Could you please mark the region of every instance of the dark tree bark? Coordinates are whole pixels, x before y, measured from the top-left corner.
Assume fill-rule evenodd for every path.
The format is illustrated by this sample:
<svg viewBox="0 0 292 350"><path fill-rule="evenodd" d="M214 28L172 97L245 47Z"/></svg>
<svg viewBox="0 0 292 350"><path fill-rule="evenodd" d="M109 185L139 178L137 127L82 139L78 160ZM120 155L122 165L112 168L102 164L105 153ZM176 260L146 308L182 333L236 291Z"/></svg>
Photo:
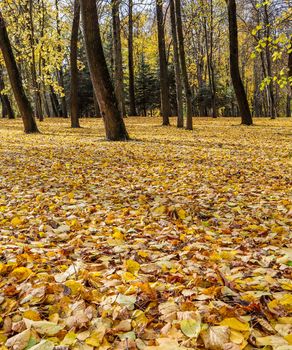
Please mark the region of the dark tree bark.
<svg viewBox="0 0 292 350"><path fill-rule="evenodd" d="M39 65L39 74L41 78L41 82L39 83L41 96L41 100L42 104L44 107L44 115L45 117L49 117L51 116L51 112L50 110L46 92L46 85L44 79L42 75L42 69L44 68L45 64L45 59L43 56L43 42L40 47L39 58L38 67ZM41 6L41 14L42 14L39 20L40 34L41 37L44 37L44 33L46 24L46 15L47 15L46 11L46 7L44 1L45 0L39 0L39 2Z"/></svg>
<svg viewBox="0 0 292 350"><path fill-rule="evenodd" d="M58 77L59 84L63 90L63 96L61 96L61 116L64 118L68 118L68 114L67 107L65 92L64 77L63 69L62 66L61 66L57 73ZM57 33L60 39L61 36L61 33L59 15L59 0L55 0L56 13L56 17ZM59 53L61 50L61 46L59 46L58 49Z"/></svg>
<svg viewBox="0 0 292 350"><path fill-rule="evenodd" d="M189 82L186 64L186 62L184 44L184 40L182 23L181 10L181 4L180 0L175 0L176 15L177 25L177 33L178 37L179 49L181 68L182 75L184 87L186 102L186 129L188 130L192 130L193 128L193 123L192 119L193 115L192 106L192 93L191 88Z"/></svg>
<svg viewBox="0 0 292 350"><path fill-rule="evenodd" d="M71 36L70 49L70 63L71 73L70 98L71 120L71 128L80 128L79 120L79 116L78 93L78 68L77 64L78 48L78 36L80 17L80 7L79 0L74 0L74 15L73 19Z"/></svg>
<svg viewBox="0 0 292 350"><path fill-rule="evenodd" d="M58 72L59 81L59 85L61 86L63 90L63 94L60 99L61 99L61 109L62 117L64 118L68 118L68 115L67 106L65 93L64 76L63 69L62 66Z"/></svg>
<svg viewBox="0 0 292 350"><path fill-rule="evenodd" d="M50 86L50 95L51 103L53 111L53 117L61 117L62 115L61 108L57 97L52 86Z"/></svg>
<svg viewBox="0 0 292 350"><path fill-rule="evenodd" d="M204 74L204 51L202 39L203 35L202 30L202 26L198 31L196 37L192 37L193 44L196 48L197 45L196 56L197 75L198 83L198 91L202 91L203 87L204 85L205 87ZM204 103L201 98L198 101L198 112L200 116L206 116Z"/></svg>
<svg viewBox="0 0 292 350"><path fill-rule="evenodd" d="M11 104L9 97L6 94L2 93L1 92L1 91L5 89L5 86L2 71L0 66L0 68L0 97L2 105L2 116L3 118L8 117L8 119L15 119L15 115L13 110Z"/></svg>
<svg viewBox="0 0 292 350"><path fill-rule="evenodd" d="M129 138L124 122L119 110L117 100L110 77L105 58L102 45L98 22L96 4L95 0L80 0L81 7L81 11L87 58L89 66L92 83L104 122L107 139L115 141L122 140L128 140Z"/></svg>
<svg viewBox="0 0 292 350"><path fill-rule="evenodd" d="M138 115L137 114L136 110L135 89L135 84L134 69L133 48L133 0L129 0L129 4L128 22L129 20L128 27L128 59L129 81L129 115L134 116Z"/></svg>
<svg viewBox="0 0 292 350"><path fill-rule="evenodd" d="M217 118L216 100L216 87L215 78L214 65L213 54L213 50L214 22L213 0L210 0L210 25L209 32L208 34L207 25L207 19L205 16L204 21L205 39L206 51L207 59L207 63L209 82L209 86L211 94L212 108L212 116L213 118ZM210 36L210 41L209 39Z"/></svg>
<svg viewBox="0 0 292 350"><path fill-rule="evenodd" d="M262 94L260 90L261 75L261 71L259 69L260 62L259 59L255 59L254 61L254 65L253 69L254 73L254 85L253 104L253 116L255 117L259 117L263 115L262 106Z"/></svg>
<svg viewBox="0 0 292 350"><path fill-rule="evenodd" d="M216 90L215 71L215 67L213 54L214 48L214 15L213 4L213 0L210 0L210 4L211 8L210 9L211 15L211 19L210 38L210 67L211 75L212 95L212 104L213 118L217 118L217 114L216 97Z"/></svg>
<svg viewBox="0 0 292 350"><path fill-rule="evenodd" d="M179 128L183 128L184 124L183 115L183 105L182 90L181 73L179 55L178 43L176 27L176 20L175 11L174 0L170 0L170 12L171 24L172 34L173 48L174 58L175 74L176 88L177 110L178 117L177 120L177 127Z"/></svg>
<svg viewBox="0 0 292 350"><path fill-rule="evenodd" d="M39 84L37 80L36 62L35 53L35 35L33 17L33 4L32 0L29 0L29 3L27 4L28 8L27 8L29 15L29 24L28 22L30 32L29 36L30 48L32 57L32 61L30 67L31 72L32 84L34 94L34 98L36 117L42 122L44 118L43 114L41 97Z"/></svg>
<svg viewBox="0 0 292 350"><path fill-rule="evenodd" d="M252 125L252 118L250 110L248 103L246 94L241 78L239 69L238 46L238 34L237 19L236 0L227 0L228 8L229 32L230 61L230 66L231 76L241 116L242 124L247 125Z"/></svg>
<svg viewBox="0 0 292 350"><path fill-rule="evenodd" d="M126 115L125 104L124 93L123 70L122 54L121 39L121 33L120 19L119 12L120 0L112 0L112 14L113 36L114 62L114 73L115 91L117 98L120 111L124 117Z"/></svg>
<svg viewBox="0 0 292 350"><path fill-rule="evenodd" d="M45 89L45 88L44 86L42 97L44 108L46 116L47 117L51 117L51 113L50 109L47 95Z"/></svg>
<svg viewBox="0 0 292 350"><path fill-rule="evenodd" d="M33 110L29 101L26 95L22 84L22 80L17 66L10 42L8 36L4 20L0 10L0 48L3 54L4 60L9 77L11 86L20 112L23 120L24 128L25 133L35 133L39 132L35 121L34 116Z"/></svg>
<svg viewBox="0 0 292 350"><path fill-rule="evenodd" d="M275 119L277 114L276 107L274 91L274 85L272 80L268 86L269 98L269 105L270 109L269 113L271 117L271 119ZM267 75L268 77L272 77L272 64L270 48L269 43L267 43L265 49L266 58L267 66ZM270 36L270 24L268 10L268 5L264 5L264 21L266 29L266 37L269 38Z"/></svg>
<svg viewBox="0 0 292 350"><path fill-rule="evenodd" d="M288 88L289 89L287 97L287 106L286 111L287 117L291 117L291 102L292 98L291 97L292 93L292 89L290 85ZM289 54L288 59L288 78L291 78L292 76L292 50ZM292 38L290 41L291 45L292 43Z"/></svg>
<svg viewBox="0 0 292 350"><path fill-rule="evenodd" d="M291 78L292 76L292 51L290 51L288 58L288 77ZM290 41L290 42L292 46L292 38Z"/></svg>
<svg viewBox="0 0 292 350"><path fill-rule="evenodd" d="M1 115L3 119L4 118L8 117L7 112L7 110L5 102L3 100L3 94L2 96L0 92L0 100L2 108L2 111Z"/></svg>
<svg viewBox="0 0 292 350"><path fill-rule="evenodd" d="M93 91L93 98L95 113L96 117L101 118L101 114L98 102L96 98L96 96L94 90Z"/></svg>
<svg viewBox="0 0 292 350"><path fill-rule="evenodd" d="M163 120L163 125L170 125L169 118L171 115L170 97L169 88L169 84L167 64L165 43L164 24L163 11L163 7L162 0L156 0L156 11L157 19L158 39L159 58L160 76L160 84L161 106L161 112Z"/></svg>

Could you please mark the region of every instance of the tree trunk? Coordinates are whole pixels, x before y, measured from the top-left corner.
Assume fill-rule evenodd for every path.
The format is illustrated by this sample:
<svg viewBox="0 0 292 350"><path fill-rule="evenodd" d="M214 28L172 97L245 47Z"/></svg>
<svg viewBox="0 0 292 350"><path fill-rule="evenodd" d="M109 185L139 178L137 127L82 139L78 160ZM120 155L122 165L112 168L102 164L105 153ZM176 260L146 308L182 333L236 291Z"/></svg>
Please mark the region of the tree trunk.
<svg viewBox="0 0 292 350"><path fill-rule="evenodd" d="M95 113L96 117L101 118L101 113L99 107L98 100L97 102L96 96L94 90L93 91L93 98Z"/></svg>
<svg viewBox="0 0 292 350"><path fill-rule="evenodd" d="M136 109L135 92L135 86L134 69L133 48L133 0L129 0L129 8L128 21L129 19L128 28L128 59L129 81L129 113L132 117L137 115Z"/></svg>
<svg viewBox="0 0 292 350"><path fill-rule="evenodd" d="M126 116L125 103L124 94L123 71L122 53L121 42L121 36L120 19L119 12L120 0L112 0L112 15L113 37L114 61L114 73L115 91L117 98L120 111L122 114L122 116Z"/></svg>
<svg viewBox="0 0 292 350"><path fill-rule="evenodd" d="M124 122L119 110L117 99L115 95L113 86L111 82L109 72L106 63L101 40L98 21L96 4L95 0L80 0L83 27L87 57L92 83L104 122L105 126L106 136L108 140L128 140L129 138Z"/></svg>
<svg viewBox="0 0 292 350"><path fill-rule="evenodd" d="M229 33L230 59L230 68L231 76L241 116L242 124L247 125L252 125L252 118L247 99L246 94L240 75L239 67L238 50L238 32L237 23L236 0L227 0L228 6Z"/></svg>
<svg viewBox="0 0 292 350"><path fill-rule="evenodd" d="M274 85L272 79L270 83L268 86L269 97L270 113L271 119L275 119L277 114L275 101L274 90ZM272 66L271 55L269 43L268 41L265 48L267 67L267 75L268 77L272 77ZM270 27L268 11L267 5L264 5L264 19L266 30L266 37L270 39Z"/></svg>
<svg viewBox="0 0 292 350"><path fill-rule="evenodd" d="M26 95L23 87L21 78L15 59L10 42L8 36L4 20L0 10L0 48L3 54L4 60L9 77L11 86L13 90L14 94L19 110L21 114L24 126L24 131L27 133L34 133L39 132L35 121L34 116L33 110L29 101Z"/></svg>
<svg viewBox="0 0 292 350"><path fill-rule="evenodd" d="M0 100L2 108L2 112L1 115L2 113L2 118L4 118L8 117L7 112L6 104L5 103L3 99L3 94L2 96L0 92Z"/></svg>
<svg viewBox="0 0 292 350"><path fill-rule="evenodd" d="M182 92L181 73L179 55L178 42L177 38L176 23L175 9L174 4L174 0L170 0L170 10L171 26L172 32L173 50L174 58L175 74L176 88L177 110L177 127L179 128L183 128L184 124L183 115L183 105Z"/></svg>
<svg viewBox="0 0 292 350"><path fill-rule="evenodd" d="M288 57L288 77L291 78L292 76L292 52L291 49ZM290 41L290 45L292 45L292 38Z"/></svg>
<svg viewBox="0 0 292 350"><path fill-rule="evenodd" d="M215 72L213 54L214 47L213 43L214 31L214 17L213 4L213 0L210 0L210 14L211 18L210 25L210 53L209 60L211 77L212 95L212 113L213 118L217 118L216 95L216 91Z"/></svg>
<svg viewBox="0 0 292 350"><path fill-rule="evenodd" d="M205 84L203 77L204 66L204 62L203 57L204 57L202 40L201 39L201 31L200 33L199 31L197 39L193 38L193 40L197 40L198 45L198 49L196 62L197 68L198 90L198 91L202 91L202 89ZM202 100L199 100L198 103L199 115L201 116L205 116L204 104Z"/></svg>
<svg viewBox="0 0 292 350"><path fill-rule="evenodd" d="M51 112L49 106L48 100L47 99L47 95L45 89L45 85L43 88L43 93L42 95L43 99L42 97L45 113L46 113L46 117L51 117Z"/></svg>
<svg viewBox="0 0 292 350"><path fill-rule="evenodd" d="M192 93L191 88L189 82L187 70L186 66L186 62L184 44L184 40L182 23L181 10L181 4L180 0L175 0L176 15L177 25L177 33L178 37L179 49L181 68L182 75L184 87L186 102L186 129L189 130L193 130L193 123L192 119L193 115L192 106Z"/></svg>
<svg viewBox="0 0 292 350"><path fill-rule="evenodd" d="M41 122L44 119L42 107L41 96L39 86L39 84L37 80L36 63L35 52L35 36L34 32L33 11L33 5L32 0L30 0L28 4L29 22L29 31L30 29L29 38L32 61L30 67L32 80L32 84L34 95L34 100L35 106L36 116Z"/></svg>
<svg viewBox="0 0 292 350"><path fill-rule="evenodd" d="M0 96L2 104L2 116L3 118L7 116L9 120L10 119L15 119L15 115L11 105L11 103L7 95L2 93L1 92L1 91L5 89L5 86L3 77L1 67L0 67Z"/></svg>
<svg viewBox="0 0 292 350"><path fill-rule="evenodd" d="M162 0L156 0L157 27L158 31L158 43L159 55L160 77L160 84L161 106L161 112L163 120L163 125L170 125L169 118L171 115L170 99L169 88L169 84L167 64L165 43L164 26L163 11L163 7Z"/></svg>
<svg viewBox="0 0 292 350"><path fill-rule="evenodd" d="M259 117L263 115L262 108L262 95L260 89L261 73L259 70L259 59L255 59L254 62L253 72L254 80L254 86L253 105L253 116L255 117Z"/></svg>
<svg viewBox="0 0 292 350"><path fill-rule="evenodd" d="M61 109L62 117L64 118L68 118L68 114L67 107L65 91L64 78L63 68L61 67L58 72L59 81L59 85L60 85L63 91L63 94L60 99L61 99Z"/></svg>
<svg viewBox="0 0 292 350"><path fill-rule="evenodd" d="M287 101L287 117L291 117L291 102L292 98L291 97L292 93L292 89L291 84L289 87L288 85L289 92L288 90ZM290 51L288 58L288 77L291 78L292 76L292 51ZM290 41L291 45L292 43L292 38Z"/></svg>
<svg viewBox="0 0 292 350"><path fill-rule="evenodd" d="M52 86L50 86L50 95L51 103L53 111L53 117L58 117L62 116L61 109L58 99L56 95Z"/></svg>
<svg viewBox="0 0 292 350"><path fill-rule="evenodd" d="M70 105L71 111L71 128L80 128L79 119L78 96L78 68L77 64L78 46L78 36L80 17L80 7L79 0L74 0L74 15L73 19L71 36L70 49L70 57L71 79Z"/></svg>
<svg viewBox="0 0 292 350"><path fill-rule="evenodd" d="M61 96L61 116L64 118L68 118L67 106L66 99L64 81L64 75L62 65L57 73L58 77L58 81L60 86L63 90L63 96ZM61 0L55 0L56 13L56 17L57 33L60 40L61 37L61 33L59 15L59 1ZM61 47L62 46L58 45L58 52L61 52Z"/></svg>
<svg viewBox="0 0 292 350"><path fill-rule="evenodd" d="M207 19L205 16L204 19L205 43L206 48L207 64L209 83L209 88L211 93L212 111L212 116L213 118L217 118L216 104L216 93L215 76L214 72L213 51L213 29L214 31L213 24L213 0L210 0L210 30L209 28L210 36L210 43L209 40L209 36L207 28Z"/></svg>

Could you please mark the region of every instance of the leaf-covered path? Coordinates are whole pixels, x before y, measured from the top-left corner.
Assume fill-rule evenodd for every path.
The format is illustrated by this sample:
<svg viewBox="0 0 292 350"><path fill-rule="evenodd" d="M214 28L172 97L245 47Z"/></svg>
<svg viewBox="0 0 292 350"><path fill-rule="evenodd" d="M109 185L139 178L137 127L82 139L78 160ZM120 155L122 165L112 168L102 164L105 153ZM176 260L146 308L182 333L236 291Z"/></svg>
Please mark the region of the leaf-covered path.
<svg viewBox="0 0 292 350"><path fill-rule="evenodd" d="M20 122L0 120L0 349L31 350L72 349L143 349L172 350L190 348L227 350L252 349L266 345L281 350L291 349L292 335L291 230L292 217L291 190L292 129L290 120L256 120L256 127L239 127L235 119L196 119L193 133L171 127L160 127L158 119L128 118L126 122L133 141L125 143L104 142L101 120L81 120L84 129L70 130L66 120L47 120L41 125L43 135L23 135Z"/></svg>

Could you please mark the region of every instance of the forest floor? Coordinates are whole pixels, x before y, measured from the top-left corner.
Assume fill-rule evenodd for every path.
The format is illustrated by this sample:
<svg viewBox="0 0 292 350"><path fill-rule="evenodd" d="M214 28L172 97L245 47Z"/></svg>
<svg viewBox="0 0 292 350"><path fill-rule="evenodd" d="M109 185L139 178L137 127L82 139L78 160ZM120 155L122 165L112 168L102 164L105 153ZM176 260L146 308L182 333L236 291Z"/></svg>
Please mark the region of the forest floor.
<svg viewBox="0 0 292 350"><path fill-rule="evenodd" d="M291 197L292 135L292 121L287 119L271 120L257 119L252 127L238 126L239 119L194 119L194 132L179 130L174 127L161 127L159 118L127 118L126 123L133 141L111 143L105 141L101 119L81 120L82 129L69 129L69 120L46 120L40 127L43 133L39 135L23 135L21 121L0 120L0 349L65 350L119 349L160 350L195 349L230 350L251 349L265 346L265 349L287 350L292 348L292 285L291 278L292 254L291 241L292 207Z"/></svg>

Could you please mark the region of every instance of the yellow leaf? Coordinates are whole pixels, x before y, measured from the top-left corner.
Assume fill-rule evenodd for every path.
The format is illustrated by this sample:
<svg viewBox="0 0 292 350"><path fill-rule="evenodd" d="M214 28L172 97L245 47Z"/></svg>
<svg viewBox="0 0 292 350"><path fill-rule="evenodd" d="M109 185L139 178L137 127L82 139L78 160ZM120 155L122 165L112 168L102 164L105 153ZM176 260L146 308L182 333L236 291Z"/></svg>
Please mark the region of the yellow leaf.
<svg viewBox="0 0 292 350"><path fill-rule="evenodd" d="M99 347L103 339L104 333L105 332L100 332L96 330L94 331L93 331L89 338L88 337L85 341L87 345L90 345L94 347Z"/></svg>
<svg viewBox="0 0 292 350"><path fill-rule="evenodd" d="M224 259L229 260L233 260L235 256L237 253L237 251L222 251L220 254L221 258Z"/></svg>
<svg viewBox="0 0 292 350"><path fill-rule="evenodd" d="M187 337L192 338L197 338L200 332L201 328L201 322L197 320L191 319L184 319L186 320L182 320L180 324L180 327L182 331Z"/></svg>
<svg viewBox="0 0 292 350"><path fill-rule="evenodd" d="M68 346L73 345L76 341L77 337L77 333L76 335L73 331L70 331L70 332L66 334L65 338L62 340L61 345Z"/></svg>
<svg viewBox="0 0 292 350"><path fill-rule="evenodd" d="M273 300L267 304L268 308L272 311L278 307L279 307L279 304L277 300L275 300L277 299Z"/></svg>
<svg viewBox="0 0 292 350"><path fill-rule="evenodd" d="M180 234L180 240L184 242L186 239L186 235L184 234Z"/></svg>
<svg viewBox="0 0 292 350"><path fill-rule="evenodd" d="M140 268L140 264L137 262L133 260L129 259L130 260L126 260L126 270L134 275L138 275L137 274Z"/></svg>
<svg viewBox="0 0 292 350"><path fill-rule="evenodd" d="M281 287L285 290L292 291L292 282L287 280L288 281L283 282L281 285Z"/></svg>
<svg viewBox="0 0 292 350"><path fill-rule="evenodd" d="M84 289L82 284L81 283L74 280L69 280L64 283L69 289L70 287L71 293L72 295L76 295L81 293L83 290Z"/></svg>
<svg viewBox="0 0 292 350"><path fill-rule="evenodd" d="M280 317L278 320L279 323L284 324L292 324L292 317Z"/></svg>
<svg viewBox="0 0 292 350"><path fill-rule="evenodd" d="M284 335L284 339L289 343L287 344L292 345L292 333L290 334L289 334L285 336Z"/></svg>
<svg viewBox="0 0 292 350"><path fill-rule="evenodd" d="M1 333L0 334L0 344L3 343L5 343L7 340L7 336L5 334Z"/></svg>
<svg viewBox="0 0 292 350"><path fill-rule="evenodd" d="M112 236L114 239L123 240L124 240L124 235L119 229L115 227L113 230L113 232Z"/></svg>
<svg viewBox="0 0 292 350"><path fill-rule="evenodd" d="M38 312L34 310L28 310L23 313L23 318L25 318L30 320L37 321L41 320L40 316Z"/></svg>
<svg viewBox="0 0 292 350"><path fill-rule="evenodd" d="M249 331L250 329L249 325L248 323L244 323L235 318L226 318L219 324L222 326L226 326L231 328L232 329L240 331Z"/></svg>
<svg viewBox="0 0 292 350"><path fill-rule="evenodd" d="M138 255L144 258L148 257L150 255L146 252L142 251L138 251Z"/></svg>
<svg viewBox="0 0 292 350"><path fill-rule="evenodd" d="M156 207L153 212L158 215L161 215L165 213L166 212L166 208L163 204L162 206Z"/></svg>
<svg viewBox="0 0 292 350"><path fill-rule="evenodd" d="M11 221L11 225L15 227L16 227L22 224L23 223L22 219L18 217L14 217Z"/></svg>
<svg viewBox="0 0 292 350"><path fill-rule="evenodd" d="M90 278L95 279L97 279L103 274L99 271L93 271L95 272L90 272L89 275Z"/></svg>
<svg viewBox="0 0 292 350"><path fill-rule="evenodd" d="M185 210L181 209L180 208L177 212L178 215L180 219L184 220L186 218L186 214Z"/></svg>
<svg viewBox="0 0 292 350"><path fill-rule="evenodd" d="M217 261L221 260L221 256L217 253L212 253L209 258L211 261Z"/></svg>
<svg viewBox="0 0 292 350"><path fill-rule="evenodd" d="M30 277L33 273L31 269L24 267L19 267L17 268L16 268L11 272L10 277L16 278L15 279L19 282L21 282L25 280Z"/></svg>
<svg viewBox="0 0 292 350"><path fill-rule="evenodd" d="M232 329L230 333L230 341L234 343L239 345L243 343L244 339L244 338L243 334L239 332Z"/></svg>
<svg viewBox="0 0 292 350"><path fill-rule="evenodd" d="M142 310L135 310L132 315L133 321L133 325L134 327L139 326L145 326L147 325L149 321L145 314Z"/></svg>
<svg viewBox="0 0 292 350"><path fill-rule="evenodd" d="M137 279L133 274L129 272L126 272L122 274L122 279L124 283L130 282L135 280Z"/></svg>

